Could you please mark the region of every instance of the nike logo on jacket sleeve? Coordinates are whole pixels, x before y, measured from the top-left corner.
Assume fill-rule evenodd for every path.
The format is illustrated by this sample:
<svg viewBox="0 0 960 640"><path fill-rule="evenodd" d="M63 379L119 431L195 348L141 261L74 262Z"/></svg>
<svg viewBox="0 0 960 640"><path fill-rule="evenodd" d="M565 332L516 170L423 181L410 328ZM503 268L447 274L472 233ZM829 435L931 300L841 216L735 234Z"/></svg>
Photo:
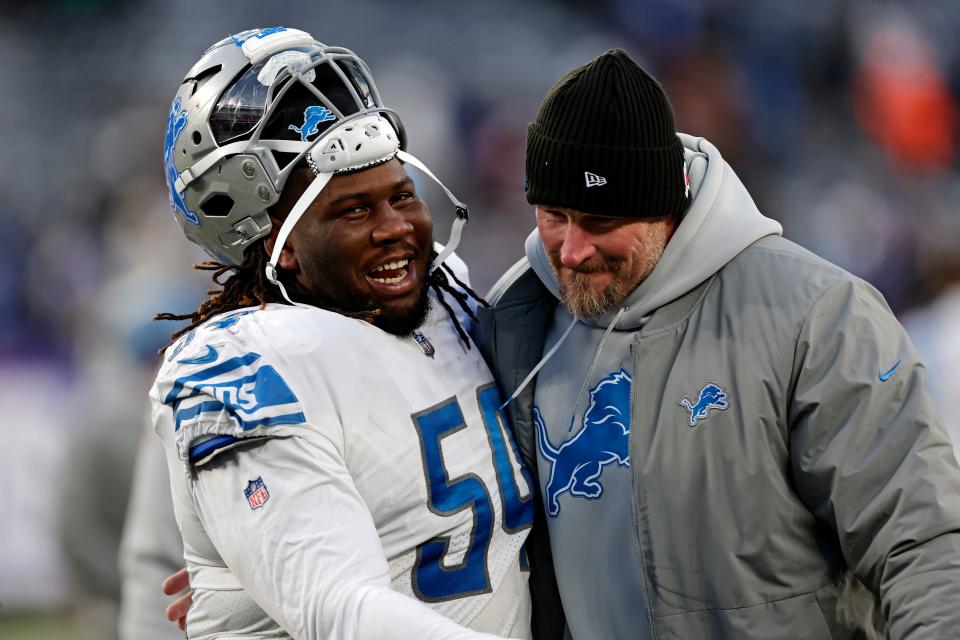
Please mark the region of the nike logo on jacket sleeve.
<svg viewBox="0 0 960 640"><path fill-rule="evenodd" d="M901 363L901 361L897 361L891 368L884 372L885 371L879 371L879 381L884 382L891 378L894 373Z"/></svg>

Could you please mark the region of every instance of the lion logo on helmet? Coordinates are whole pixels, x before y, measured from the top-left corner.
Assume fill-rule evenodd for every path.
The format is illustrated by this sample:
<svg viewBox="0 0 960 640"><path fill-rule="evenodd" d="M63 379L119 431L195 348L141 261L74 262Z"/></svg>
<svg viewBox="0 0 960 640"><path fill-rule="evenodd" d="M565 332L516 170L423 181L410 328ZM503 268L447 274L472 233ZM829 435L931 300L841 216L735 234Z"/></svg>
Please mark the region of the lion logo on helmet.
<svg viewBox="0 0 960 640"><path fill-rule="evenodd" d="M165 134L164 145L164 160L166 179L169 191L171 209L174 214L180 213L187 220L194 224L199 226L199 220L196 214L188 209L181 193L176 190L175 185L178 176L178 172L174 162L174 152L178 138L187 123L187 108L181 109L181 98L177 97L171 107Z"/></svg>
<svg viewBox="0 0 960 640"><path fill-rule="evenodd" d="M288 129L295 131L301 136L301 141L307 142L310 136L317 134L319 129L319 125L323 122L336 120L336 116L328 108L321 106L309 106L304 113L304 124L300 127L293 125L289 125Z"/></svg>

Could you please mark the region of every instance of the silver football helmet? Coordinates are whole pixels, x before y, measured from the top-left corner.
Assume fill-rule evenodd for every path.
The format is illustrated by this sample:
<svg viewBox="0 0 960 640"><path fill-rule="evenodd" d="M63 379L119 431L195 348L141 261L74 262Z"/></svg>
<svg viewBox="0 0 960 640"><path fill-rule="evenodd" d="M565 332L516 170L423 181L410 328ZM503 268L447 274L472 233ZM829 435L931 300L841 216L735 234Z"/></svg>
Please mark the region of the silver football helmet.
<svg viewBox="0 0 960 640"><path fill-rule="evenodd" d="M450 241L433 265L434 269L456 246L468 209L417 159L405 153L405 135L398 115L382 103L367 64L348 49L324 45L303 31L282 27L248 30L229 37L212 46L186 75L171 105L164 142L164 164L172 211L186 236L219 262L235 265L242 263L245 249L270 233L272 224L266 210L276 203L290 174L298 163L305 160L317 176L283 222L267 274L277 285L275 263L290 231L329 180L336 172L354 170L389 160L396 155L436 179L458 210Z"/></svg>

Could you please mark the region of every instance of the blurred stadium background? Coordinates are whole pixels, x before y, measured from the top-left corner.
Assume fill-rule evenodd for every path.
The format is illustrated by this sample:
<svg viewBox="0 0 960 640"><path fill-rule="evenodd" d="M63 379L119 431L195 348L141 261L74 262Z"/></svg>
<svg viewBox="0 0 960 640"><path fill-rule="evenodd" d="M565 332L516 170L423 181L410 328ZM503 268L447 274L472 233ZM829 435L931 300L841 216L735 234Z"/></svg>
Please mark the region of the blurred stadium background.
<svg viewBox="0 0 960 640"><path fill-rule="evenodd" d="M413 151L471 206L472 217L461 251L481 292L518 256L533 220L522 194L524 132L545 92L565 71L614 46L624 47L660 79L674 102L679 130L709 138L731 162L766 214L783 222L787 236L877 285L901 318L928 362L929 382L955 435L960 436L960 420L947 403L960 395L960 194L958 108L960 97L960 5L954 0L653 0L429 2L424 0L332 0L284 3L243 0L44 0L0 5L0 110L4 148L0 158L0 404L6 417L1 425L0 637L33 640L111 638L118 588L116 553L156 350L173 326L149 321L156 311L192 311L207 286L207 275L189 268L203 256L183 239L169 213L161 163L161 142L170 100L186 70L212 42L247 27L281 25L303 28L324 42L347 46L368 60L385 101L402 113ZM445 237L451 215L444 199L432 197L439 239Z"/></svg>

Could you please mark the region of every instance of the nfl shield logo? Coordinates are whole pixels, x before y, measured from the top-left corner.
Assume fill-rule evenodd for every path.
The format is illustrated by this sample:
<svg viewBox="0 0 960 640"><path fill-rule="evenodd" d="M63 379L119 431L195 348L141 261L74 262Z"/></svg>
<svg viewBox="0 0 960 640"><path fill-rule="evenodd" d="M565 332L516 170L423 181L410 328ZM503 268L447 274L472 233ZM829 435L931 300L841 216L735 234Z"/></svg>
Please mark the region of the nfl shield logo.
<svg viewBox="0 0 960 640"><path fill-rule="evenodd" d="M413 336L423 352L428 357L433 358L435 354L435 349L430 340L419 331L414 331Z"/></svg>
<svg viewBox="0 0 960 640"><path fill-rule="evenodd" d="M269 498L269 493L261 477L256 478L258 479L249 482L244 492L251 509L256 509L262 507Z"/></svg>

